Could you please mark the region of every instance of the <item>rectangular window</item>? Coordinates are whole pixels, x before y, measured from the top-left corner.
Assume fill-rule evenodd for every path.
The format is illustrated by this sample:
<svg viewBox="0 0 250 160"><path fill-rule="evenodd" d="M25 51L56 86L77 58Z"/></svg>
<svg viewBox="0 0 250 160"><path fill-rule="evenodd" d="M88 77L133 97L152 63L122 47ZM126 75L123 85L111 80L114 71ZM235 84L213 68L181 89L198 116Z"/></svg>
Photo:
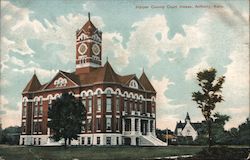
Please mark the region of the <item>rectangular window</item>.
<svg viewBox="0 0 250 160"><path fill-rule="evenodd" d="M52 104L52 99L50 97L49 100L48 104Z"/></svg>
<svg viewBox="0 0 250 160"><path fill-rule="evenodd" d="M85 137L81 137L81 144L84 145L85 143Z"/></svg>
<svg viewBox="0 0 250 160"><path fill-rule="evenodd" d="M38 106L35 106L34 115L34 116L38 116Z"/></svg>
<svg viewBox="0 0 250 160"><path fill-rule="evenodd" d="M42 105L43 104L42 97L40 99L40 105Z"/></svg>
<svg viewBox="0 0 250 160"><path fill-rule="evenodd" d="M22 132L26 132L26 122L22 122Z"/></svg>
<svg viewBox="0 0 250 160"><path fill-rule="evenodd" d="M137 103L135 101L134 106L134 110L137 111L138 111L137 107Z"/></svg>
<svg viewBox="0 0 250 160"><path fill-rule="evenodd" d="M27 106L27 102L28 101L24 100L23 105L26 106Z"/></svg>
<svg viewBox="0 0 250 160"><path fill-rule="evenodd" d="M111 145L111 137L106 137L106 143L107 145Z"/></svg>
<svg viewBox="0 0 250 160"><path fill-rule="evenodd" d="M119 130L120 119L118 118L116 118L116 130Z"/></svg>
<svg viewBox="0 0 250 160"><path fill-rule="evenodd" d="M82 103L85 108L86 106L86 99L82 99Z"/></svg>
<svg viewBox="0 0 250 160"><path fill-rule="evenodd" d="M111 98L107 98L106 101L106 112L111 112Z"/></svg>
<svg viewBox="0 0 250 160"><path fill-rule="evenodd" d="M99 118L98 118L96 120L96 130L100 130L101 129L101 125L100 127L101 123L101 119Z"/></svg>
<svg viewBox="0 0 250 160"><path fill-rule="evenodd" d="M120 99L118 95L116 98L116 112L119 112L120 110Z"/></svg>
<svg viewBox="0 0 250 160"><path fill-rule="evenodd" d="M116 144L119 145L119 137L116 137Z"/></svg>
<svg viewBox="0 0 250 160"><path fill-rule="evenodd" d="M36 145L36 138L34 138L34 140L33 144Z"/></svg>
<svg viewBox="0 0 250 160"><path fill-rule="evenodd" d="M39 115L43 115L43 106L40 106L39 113Z"/></svg>
<svg viewBox="0 0 250 160"><path fill-rule="evenodd" d="M143 112L142 105L142 103L140 101L139 107L141 114Z"/></svg>
<svg viewBox="0 0 250 160"><path fill-rule="evenodd" d="M90 131L92 130L92 119L87 119L88 123L87 121L87 127L88 125L87 130Z"/></svg>
<svg viewBox="0 0 250 160"><path fill-rule="evenodd" d="M42 132L42 122L38 122L38 132Z"/></svg>
<svg viewBox="0 0 250 160"><path fill-rule="evenodd" d="M27 109L25 106L23 109L23 117L26 117Z"/></svg>
<svg viewBox="0 0 250 160"><path fill-rule="evenodd" d="M111 130L111 118L106 118L106 130Z"/></svg>
<svg viewBox="0 0 250 160"><path fill-rule="evenodd" d="M88 137L88 144L91 144L91 137Z"/></svg>
<svg viewBox="0 0 250 160"><path fill-rule="evenodd" d="M26 144L25 143L25 138L22 138L22 145Z"/></svg>
<svg viewBox="0 0 250 160"><path fill-rule="evenodd" d="M92 99L91 96L88 100L88 113L92 113Z"/></svg>
<svg viewBox="0 0 250 160"><path fill-rule="evenodd" d="M81 129L83 133L85 130L86 121L84 121L86 120L82 121L82 126Z"/></svg>
<svg viewBox="0 0 250 160"><path fill-rule="evenodd" d="M101 97L97 98L97 112L101 112L101 98L99 98Z"/></svg>
<svg viewBox="0 0 250 160"><path fill-rule="evenodd" d="M100 144L100 137L97 137L97 144Z"/></svg>
<svg viewBox="0 0 250 160"><path fill-rule="evenodd" d="M33 132L37 132L37 122L33 122Z"/></svg>
<svg viewBox="0 0 250 160"><path fill-rule="evenodd" d="M41 138L38 138L38 145L42 144L41 143Z"/></svg>
<svg viewBox="0 0 250 160"><path fill-rule="evenodd" d="M133 101L131 99L130 104L130 112L133 111Z"/></svg>
<svg viewBox="0 0 250 160"><path fill-rule="evenodd" d="M124 110L126 114L128 112L127 109L128 111L127 106L127 101L124 101Z"/></svg>

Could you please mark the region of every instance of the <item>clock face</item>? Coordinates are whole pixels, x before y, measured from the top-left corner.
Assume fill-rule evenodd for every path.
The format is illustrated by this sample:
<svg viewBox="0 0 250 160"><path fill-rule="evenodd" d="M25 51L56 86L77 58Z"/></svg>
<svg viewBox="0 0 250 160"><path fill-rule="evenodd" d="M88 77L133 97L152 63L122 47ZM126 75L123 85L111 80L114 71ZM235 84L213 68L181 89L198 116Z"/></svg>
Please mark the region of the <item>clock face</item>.
<svg viewBox="0 0 250 160"><path fill-rule="evenodd" d="M95 55L99 55L100 51L100 47L96 44L95 43L92 47L92 50Z"/></svg>
<svg viewBox="0 0 250 160"><path fill-rule="evenodd" d="M79 46L78 50L81 55L85 54L87 50L87 45L83 43Z"/></svg>

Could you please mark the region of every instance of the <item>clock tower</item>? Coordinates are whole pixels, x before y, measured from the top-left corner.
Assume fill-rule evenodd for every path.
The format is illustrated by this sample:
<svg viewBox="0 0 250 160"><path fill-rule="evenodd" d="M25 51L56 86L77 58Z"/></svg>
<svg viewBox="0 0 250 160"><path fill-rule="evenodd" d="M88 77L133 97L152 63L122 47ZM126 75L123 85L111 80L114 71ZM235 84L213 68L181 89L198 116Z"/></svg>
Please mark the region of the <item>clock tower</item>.
<svg viewBox="0 0 250 160"><path fill-rule="evenodd" d="M80 74L87 73L96 68L101 67L102 53L102 45L101 47L102 41L102 32L97 29L93 24L90 19L90 13L88 13L88 20L83 26L80 30L77 30L76 35L76 74Z"/></svg>

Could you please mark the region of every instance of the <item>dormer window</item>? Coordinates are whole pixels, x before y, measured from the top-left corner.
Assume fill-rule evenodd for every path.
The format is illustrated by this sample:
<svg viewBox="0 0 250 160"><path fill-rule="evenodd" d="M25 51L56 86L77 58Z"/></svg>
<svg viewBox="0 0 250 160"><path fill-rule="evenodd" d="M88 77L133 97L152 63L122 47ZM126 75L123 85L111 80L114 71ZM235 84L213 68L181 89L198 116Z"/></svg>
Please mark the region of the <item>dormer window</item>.
<svg viewBox="0 0 250 160"><path fill-rule="evenodd" d="M133 88L138 89L138 84L135 80L131 80L129 84L129 87Z"/></svg>

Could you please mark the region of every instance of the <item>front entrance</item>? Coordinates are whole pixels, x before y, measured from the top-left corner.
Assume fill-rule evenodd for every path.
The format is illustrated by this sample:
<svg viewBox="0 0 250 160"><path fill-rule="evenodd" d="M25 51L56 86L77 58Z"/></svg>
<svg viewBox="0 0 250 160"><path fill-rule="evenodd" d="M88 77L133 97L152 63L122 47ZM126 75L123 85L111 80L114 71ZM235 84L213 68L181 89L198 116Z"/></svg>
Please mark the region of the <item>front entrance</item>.
<svg viewBox="0 0 250 160"><path fill-rule="evenodd" d="M125 139L124 137L124 145L131 145L131 138L126 137Z"/></svg>
<svg viewBox="0 0 250 160"><path fill-rule="evenodd" d="M139 146L140 142L140 140L137 136L136 141L136 145Z"/></svg>
<svg viewBox="0 0 250 160"><path fill-rule="evenodd" d="M147 131L147 121L145 120L141 120L141 131L142 135L146 135Z"/></svg>

